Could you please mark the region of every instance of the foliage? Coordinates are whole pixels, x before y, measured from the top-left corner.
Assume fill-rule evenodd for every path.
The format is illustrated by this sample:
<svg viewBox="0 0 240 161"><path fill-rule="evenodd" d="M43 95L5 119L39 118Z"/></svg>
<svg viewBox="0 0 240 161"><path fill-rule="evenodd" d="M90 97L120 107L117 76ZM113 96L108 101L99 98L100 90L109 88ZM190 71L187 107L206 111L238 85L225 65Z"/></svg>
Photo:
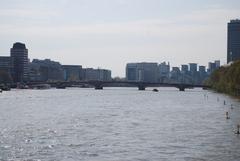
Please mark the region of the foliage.
<svg viewBox="0 0 240 161"><path fill-rule="evenodd" d="M219 69L214 71L211 75L209 79L205 82L205 84L210 86L215 90L219 92L227 93L232 95L239 96L240 94L240 61L237 61L235 62L229 66L224 67L220 67Z"/></svg>

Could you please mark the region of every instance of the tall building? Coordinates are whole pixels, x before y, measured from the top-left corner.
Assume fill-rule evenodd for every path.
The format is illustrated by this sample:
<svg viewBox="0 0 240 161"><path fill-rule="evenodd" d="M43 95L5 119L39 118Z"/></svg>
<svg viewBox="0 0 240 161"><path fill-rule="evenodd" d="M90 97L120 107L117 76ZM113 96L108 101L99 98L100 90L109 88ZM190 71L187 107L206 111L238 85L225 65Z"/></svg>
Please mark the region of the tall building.
<svg viewBox="0 0 240 161"><path fill-rule="evenodd" d="M208 71L207 69L208 74L210 74L215 70L219 68L220 68L220 60L217 60L213 62L209 62L208 65Z"/></svg>
<svg viewBox="0 0 240 161"><path fill-rule="evenodd" d="M197 70L197 64L195 63L189 63L190 69L191 74L196 74Z"/></svg>
<svg viewBox="0 0 240 161"><path fill-rule="evenodd" d="M129 81L137 81L138 77L137 79L137 63L128 63L126 66L126 79Z"/></svg>
<svg viewBox="0 0 240 161"><path fill-rule="evenodd" d="M215 62L209 62L208 65L208 73L210 74L215 70L217 69L216 64Z"/></svg>
<svg viewBox="0 0 240 161"><path fill-rule="evenodd" d="M0 56L0 84L3 83L8 83L12 82L12 75L13 67L12 58L10 57L4 56Z"/></svg>
<svg viewBox="0 0 240 161"><path fill-rule="evenodd" d="M181 71L183 74L187 74L188 72L188 65L181 65Z"/></svg>
<svg viewBox="0 0 240 161"><path fill-rule="evenodd" d="M206 73L206 67L204 66L199 66L199 72L202 73Z"/></svg>
<svg viewBox="0 0 240 161"><path fill-rule="evenodd" d="M166 82L170 81L169 80L170 74L170 64L168 61L168 65L166 62L162 62L164 63L159 64L159 82L163 82L161 83Z"/></svg>
<svg viewBox="0 0 240 161"><path fill-rule="evenodd" d="M11 56L13 63L13 81L16 82L24 82L28 81L28 71L29 73L28 64L28 50L25 45L25 44L17 42L18 43L14 43L12 48L11 49Z"/></svg>
<svg viewBox="0 0 240 161"><path fill-rule="evenodd" d="M0 71L3 71L7 73L11 76L12 75L13 65L12 58L8 56L0 56Z"/></svg>
<svg viewBox="0 0 240 161"><path fill-rule="evenodd" d="M227 63L238 60L240 60L240 20L238 19L234 20L232 20L228 23L228 27L227 44Z"/></svg>
<svg viewBox="0 0 240 161"><path fill-rule="evenodd" d="M220 66L220 60L215 60L214 64L215 63L216 64L216 68L219 68Z"/></svg>
<svg viewBox="0 0 240 161"><path fill-rule="evenodd" d="M156 63L151 63L144 62L140 63L128 63L126 67L126 77L128 81L133 81L150 82L157 82L158 80L158 64Z"/></svg>
<svg viewBox="0 0 240 161"><path fill-rule="evenodd" d="M171 75L170 79L171 77L171 82L174 83L179 83L181 80L181 72L179 67L172 67Z"/></svg>

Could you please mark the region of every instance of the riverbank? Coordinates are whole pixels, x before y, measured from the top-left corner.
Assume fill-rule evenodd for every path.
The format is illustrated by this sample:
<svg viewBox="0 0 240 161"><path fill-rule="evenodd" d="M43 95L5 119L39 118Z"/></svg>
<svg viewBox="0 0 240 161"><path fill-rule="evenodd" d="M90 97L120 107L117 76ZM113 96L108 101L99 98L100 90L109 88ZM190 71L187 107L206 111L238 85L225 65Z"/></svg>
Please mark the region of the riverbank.
<svg viewBox="0 0 240 161"><path fill-rule="evenodd" d="M212 73L210 77L205 83L207 85L211 86L213 90L218 91L216 92L224 93L240 98L240 61L237 61L228 66L223 66L218 69Z"/></svg>

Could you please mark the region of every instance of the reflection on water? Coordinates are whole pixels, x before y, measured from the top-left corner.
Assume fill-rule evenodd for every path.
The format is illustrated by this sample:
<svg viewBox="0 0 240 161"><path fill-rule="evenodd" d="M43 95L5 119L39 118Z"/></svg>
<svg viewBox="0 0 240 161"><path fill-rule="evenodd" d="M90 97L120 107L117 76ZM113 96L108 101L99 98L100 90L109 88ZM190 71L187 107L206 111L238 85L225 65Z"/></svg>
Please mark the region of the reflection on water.
<svg viewBox="0 0 240 161"><path fill-rule="evenodd" d="M181 92L173 88L159 88L159 92L152 92L151 89L144 91L139 91L135 88L108 88L98 91L91 89L85 89L71 88L64 90L13 90L9 92L4 92L0 94L0 160L56 160L117 161L131 161L135 160L144 161L152 160L161 161L184 160L188 161L209 160L215 161L219 160L228 161L240 160L240 137L234 134L237 124L240 123L240 102L224 95L198 89ZM230 120L225 118L226 112L229 112Z"/></svg>

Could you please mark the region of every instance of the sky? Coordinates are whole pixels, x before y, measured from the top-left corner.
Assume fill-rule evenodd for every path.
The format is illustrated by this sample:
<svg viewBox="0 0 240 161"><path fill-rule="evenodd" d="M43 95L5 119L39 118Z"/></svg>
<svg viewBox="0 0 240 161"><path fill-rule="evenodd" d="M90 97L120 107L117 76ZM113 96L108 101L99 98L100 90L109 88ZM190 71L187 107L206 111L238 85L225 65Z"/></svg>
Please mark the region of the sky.
<svg viewBox="0 0 240 161"><path fill-rule="evenodd" d="M64 65L82 65L83 67L104 68L112 70L112 75L117 76L124 77L126 63L133 62L170 62L170 66L178 66L192 62L201 65L207 65L209 61L220 60L222 64L226 63L227 43L227 23L232 19L240 18L240 0L145 0L0 0L0 56L10 55L10 49L15 41L25 43L29 51L29 57L31 60L36 58L41 59L47 58L59 62Z"/></svg>

